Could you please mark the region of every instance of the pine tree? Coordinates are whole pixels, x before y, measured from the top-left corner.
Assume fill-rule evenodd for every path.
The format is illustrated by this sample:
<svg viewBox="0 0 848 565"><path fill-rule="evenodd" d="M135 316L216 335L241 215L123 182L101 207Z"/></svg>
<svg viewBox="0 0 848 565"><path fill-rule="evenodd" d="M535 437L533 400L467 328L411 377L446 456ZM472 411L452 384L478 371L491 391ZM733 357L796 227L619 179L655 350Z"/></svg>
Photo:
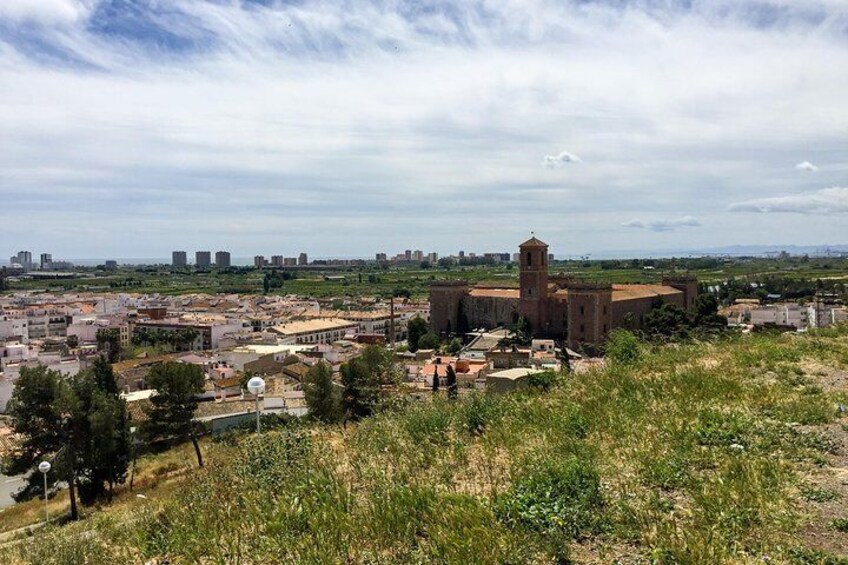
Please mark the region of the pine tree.
<svg viewBox="0 0 848 565"><path fill-rule="evenodd" d="M7 473L20 474L32 470L41 460L49 460L54 466L48 476L49 487L55 490L57 481L68 485L71 505L71 519L78 519L77 491L83 504L90 504L111 493L114 485L122 483L125 479L130 457L129 418L125 402L117 393L104 390L94 370L84 371L71 378L42 367L22 369L9 405L10 425L20 439L19 449L5 461ZM17 501L43 495L42 477L37 473L31 473L26 487L14 495Z"/></svg>
<svg viewBox="0 0 848 565"><path fill-rule="evenodd" d="M447 371L447 390L449 399L456 399L458 395L458 387L456 374L452 366L448 364Z"/></svg>
<svg viewBox="0 0 848 565"><path fill-rule="evenodd" d="M341 408L341 400L338 388L332 383L332 369L326 362L320 361L311 367L305 376L303 388L310 415L317 420L327 423L333 423L338 421Z"/></svg>
<svg viewBox="0 0 848 565"><path fill-rule="evenodd" d="M356 358L341 365L341 380L344 388L342 402L345 419L360 419L371 415L379 399L379 381L377 376L369 370L368 364L361 358Z"/></svg>
<svg viewBox="0 0 848 565"><path fill-rule="evenodd" d="M93 365L93 373L98 387L105 392L115 395L119 393L118 383L113 370L112 366L104 355L100 355L95 361Z"/></svg>
<svg viewBox="0 0 848 565"><path fill-rule="evenodd" d="M427 333L429 328L427 322L419 316L416 316L410 320L407 325L407 340L410 351L415 352L419 347L419 339Z"/></svg>
<svg viewBox="0 0 848 565"><path fill-rule="evenodd" d="M202 455L197 441L193 419L198 402L197 395L203 391L204 379L203 372L198 366L173 362L168 362L157 366L152 369L147 379L148 385L157 392L151 398L151 406L146 413L148 417L143 427L144 434L150 442L177 442L190 440L194 445L199 467L203 466Z"/></svg>

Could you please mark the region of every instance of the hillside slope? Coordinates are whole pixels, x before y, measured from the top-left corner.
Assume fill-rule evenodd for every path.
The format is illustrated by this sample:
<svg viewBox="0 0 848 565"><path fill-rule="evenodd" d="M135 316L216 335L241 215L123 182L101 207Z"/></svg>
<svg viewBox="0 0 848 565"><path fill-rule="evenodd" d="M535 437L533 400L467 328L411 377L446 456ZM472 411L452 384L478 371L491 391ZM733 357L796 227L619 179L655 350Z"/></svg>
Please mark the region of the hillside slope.
<svg viewBox="0 0 848 565"><path fill-rule="evenodd" d="M553 390L498 396L475 394L453 402L442 399L391 410L349 428L305 426L265 434L259 444L250 436L210 446L208 467L182 480L181 486L124 507L101 512L80 523L39 532L33 540L7 547L0 554L2 563L157 563L165 557L172 563L480 563L629 562L704 563L755 562L837 563L848 554L848 419L839 408L848 402L848 327L805 335L733 337L721 343L645 348L639 361L628 366L614 363L589 373L569 376Z"/></svg>

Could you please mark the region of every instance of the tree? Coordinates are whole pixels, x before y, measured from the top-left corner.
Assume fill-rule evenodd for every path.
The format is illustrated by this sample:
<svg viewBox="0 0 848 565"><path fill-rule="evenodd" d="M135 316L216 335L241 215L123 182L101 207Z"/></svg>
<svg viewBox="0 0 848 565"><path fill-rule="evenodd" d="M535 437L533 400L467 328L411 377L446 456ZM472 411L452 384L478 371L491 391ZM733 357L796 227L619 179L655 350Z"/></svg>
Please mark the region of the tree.
<svg viewBox="0 0 848 565"><path fill-rule="evenodd" d="M111 376L111 366L107 375L97 375L95 371L82 372L71 379L70 384L73 392L74 406L71 420L74 424L75 452L78 462L77 477L81 502L90 504L106 495L111 500L114 486L125 481L131 455L130 419L125 401L119 397L113 375L110 383L105 377ZM108 390L101 387L107 385Z"/></svg>
<svg viewBox="0 0 848 565"><path fill-rule="evenodd" d="M332 381L332 369L326 362L320 361L311 367L305 375L303 388L310 415L316 420L326 423L337 422L340 416L341 402L339 391Z"/></svg>
<svg viewBox="0 0 848 565"><path fill-rule="evenodd" d="M447 351L452 354L455 354L460 352L462 348L462 341L458 338L453 338L448 345Z"/></svg>
<svg viewBox="0 0 848 565"><path fill-rule="evenodd" d="M720 330L727 328L727 318L718 314L718 301L714 295L710 294L702 294L697 297L691 322L695 328L710 330Z"/></svg>
<svg viewBox="0 0 848 565"><path fill-rule="evenodd" d="M193 419L198 404L197 395L204 391L204 374L199 366L174 362L168 362L154 367L147 378L147 384L157 392L150 398L151 405L147 412L147 419L143 427L143 432L150 442L178 442L190 440L194 446L199 467L203 466L202 455L197 441Z"/></svg>
<svg viewBox="0 0 848 565"><path fill-rule="evenodd" d="M615 329L609 333L606 345L606 357L612 362L623 365L629 365L637 362L641 355L641 350L639 342L635 335L630 331L622 329Z"/></svg>
<svg viewBox="0 0 848 565"><path fill-rule="evenodd" d="M419 347L419 339L427 333L429 329L427 322L419 316L414 316L408 323L407 329L409 349L411 352L415 352Z"/></svg>
<svg viewBox="0 0 848 565"><path fill-rule="evenodd" d="M79 345L79 341L78 336L74 335L68 335L66 341L68 347L72 349L77 348Z"/></svg>
<svg viewBox="0 0 848 565"><path fill-rule="evenodd" d="M439 378L438 366L436 366L434 370L434 373L432 383L432 390L433 394L438 393L440 384L439 381L440 376Z"/></svg>
<svg viewBox="0 0 848 565"><path fill-rule="evenodd" d="M173 345L175 350L180 351L190 349L192 344L200 334L195 328L188 327L178 329L174 332L168 332L171 344Z"/></svg>
<svg viewBox="0 0 848 565"><path fill-rule="evenodd" d="M680 307L670 303L661 302L663 303L656 303L654 308L644 317L644 327L647 334L651 336L660 337L684 337L688 334L689 322L686 312Z"/></svg>
<svg viewBox="0 0 848 565"><path fill-rule="evenodd" d="M115 395L119 395L119 388L117 380L114 374L113 368L105 356L101 355L95 360L92 368L96 383L99 388L105 392Z"/></svg>
<svg viewBox="0 0 848 565"><path fill-rule="evenodd" d="M23 367L7 407L10 418L10 429L19 436L18 448L4 462L4 472L10 475L22 474L31 470L42 460L51 460L55 471L48 475L50 487L54 489L58 480L69 482L72 519L77 519L78 513L76 508L74 466L69 464L66 446L69 427L65 412L68 390L60 373L40 366L35 368ZM23 489L15 494L15 499L19 501L37 496L41 477L36 473L32 473L27 484ZM66 454L61 458L56 456Z"/></svg>
<svg viewBox="0 0 848 565"><path fill-rule="evenodd" d="M96 336L98 351L105 352L108 356L110 362L115 364L120 358L121 351L120 342L120 330L116 328L102 328L97 331Z"/></svg>
<svg viewBox="0 0 848 565"><path fill-rule="evenodd" d="M515 335L515 342L519 345L529 345L532 340L532 330L530 322L523 316L518 318L513 331Z"/></svg>
<svg viewBox="0 0 848 565"><path fill-rule="evenodd" d="M130 456L129 417L124 400L116 394L102 389L94 371L84 371L70 378L42 367L22 369L9 405L12 429L21 438L19 448L5 462L7 472L17 474L29 471L42 460L51 460L54 470L49 477L51 487L55 490L58 481L68 484L71 506L71 519L78 519L76 496L78 490L83 504L90 504L107 494L111 497L113 487L125 480ZM31 473L27 486L15 495L17 501L42 495L41 478L38 473Z"/></svg>
<svg viewBox="0 0 848 565"><path fill-rule="evenodd" d="M447 375L446 379L448 398L451 399L456 399L458 395L458 387L456 374L452 366L448 364L447 371Z"/></svg>
<svg viewBox="0 0 848 565"><path fill-rule="evenodd" d="M564 343L560 349L558 354L558 358L560 362L560 373L569 373L572 371L571 362L566 343Z"/></svg>
<svg viewBox="0 0 848 565"><path fill-rule="evenodd" d="M431 349L435 349L439 347L440 342L438 336L434 333L428 332L419 339L418 344L418 348L427 350Z"/></svg>
<svg viewBox="0 0 848 565"><path fill-rule="evenodd" d="M403 370L394 360L393 352L383 347L372 345L363 349L361 356L343 364L341 368L341 381L344 388L342 395L342 407L345 419L359 419L372 414L381 400L382 385L399 383L403 374Z"/></svg>
<svg viewBox="0 0 848 565"><path fill-rule="evenodd" d="M369 369L363 358L355 358L341 365L341 381L344 388L342 398L342 404L345 420L350 419L356 420L371 415L377 404L379 396L379 380Z"/></svg>
<svg viewBox="0 0 848 565"><path fill-rule="evenodd" d="M559 383L561 376L556 372L552 370L547 370L531 374L528 379L528 384L532 387L540 390L544 392L548 392Z"/></svg>

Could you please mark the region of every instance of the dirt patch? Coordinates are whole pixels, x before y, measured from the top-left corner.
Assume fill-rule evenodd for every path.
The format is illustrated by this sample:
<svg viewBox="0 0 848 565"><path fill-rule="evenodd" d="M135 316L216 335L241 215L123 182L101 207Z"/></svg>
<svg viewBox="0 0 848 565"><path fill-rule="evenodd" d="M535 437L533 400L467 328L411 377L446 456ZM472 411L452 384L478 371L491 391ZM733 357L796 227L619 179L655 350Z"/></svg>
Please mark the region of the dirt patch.
<svg viewBox="0 0 848 565"><path fill-rule="evenodd" d="M818 384L826 391L848 391L848 371L832 367L816 360L808 359L804 359L799 364L799 366L809 378L813 379Z"/></svg>
<svg viewBox="0 0 848 565"><path fill-rule="evenodd" d="M844 415L835 423L816 426L803 426L802 431L819 433L826 437L832 447L831 452L826 456L827 464L821 467L812 469L801 492L801 511L806 517L801 536L808 547L841 556L848 556L848 532L841 532L834 525L835 520L848 520L848 415ZM812 359L804 359L799 364L805 375L827 392L848 392L848 371L836 368Z"/></svg>
<svg viewBox="0 0 848 565"><path fill-rule="evenodd" d="M820 468L814 469L806 479L806 483L802 488L802 502L800 510L805 516L801 536L808 547L841 556L848 556L848 532L840 532L834 525L834 521L848 519L848 425L843 417L842 423L805 427L805 431L815 431L824 435L832 443L833 452L827 456L828 464Z"/></svg>

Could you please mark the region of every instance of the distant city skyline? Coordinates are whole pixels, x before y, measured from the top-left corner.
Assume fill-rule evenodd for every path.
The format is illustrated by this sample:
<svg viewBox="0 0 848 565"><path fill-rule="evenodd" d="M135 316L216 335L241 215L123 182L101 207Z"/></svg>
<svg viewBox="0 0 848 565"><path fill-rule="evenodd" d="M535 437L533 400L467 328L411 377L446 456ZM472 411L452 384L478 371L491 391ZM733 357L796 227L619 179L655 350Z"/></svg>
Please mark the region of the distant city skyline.
<svg viewBox="0 0 848 565"><path fill-rule="evenodd" d="M587 257L591 259L604 259L657 258L716 255L731 256L776 254L784 250L792 255L819 254L824 255L828 251L835 255L848 253L848 243L844 244L829 244L802 246L773 244L769 245L741 245L707 248L642 250L634 249L604 250L594 253L552 253L557 260L571 260ZM147 257L58 257L52 254L53 259L81 266L96 266L110 260L117 261L119 265L172 265L173 256ZM370 254L344 255L339 254L325 255L309 255L310 260L356 260L375 261L375 253ZM257 255L240 255L231 253L231 266L252 266ZM450 252L438 253L438 258L458 256L460 249ZM477 251L466 248L466 256L474 252L479 256L495 250ZM187 265L192 266L196 265L193 255L189 253ZM0 258L0 267L9 265L9 260ZM270 265L271 255L263 255ZM499 252L513 254L511 250L504 249ZM386 253L388 260L397 254ZM285 256L297 259L297 254ZM424 259L428 258L425 252Z"/></svg>
<svg viewBox="0 0 848 565"><path fill-rule="evenodd" d="M848 79L847 4L824 0L721 0L698 2L648 0L419 1L308 2L214 1L2 0L0 9L0 196L4 201L0 239L8 254L22 248L63 257L166 257L174 249L229 249L235 258L302 249L315 256L361 256L423 246L444 255L461 246L482 251L510 250L533 229L560 255L620 249L706 248L733 245L843 243L848 214Z"/></svg>

